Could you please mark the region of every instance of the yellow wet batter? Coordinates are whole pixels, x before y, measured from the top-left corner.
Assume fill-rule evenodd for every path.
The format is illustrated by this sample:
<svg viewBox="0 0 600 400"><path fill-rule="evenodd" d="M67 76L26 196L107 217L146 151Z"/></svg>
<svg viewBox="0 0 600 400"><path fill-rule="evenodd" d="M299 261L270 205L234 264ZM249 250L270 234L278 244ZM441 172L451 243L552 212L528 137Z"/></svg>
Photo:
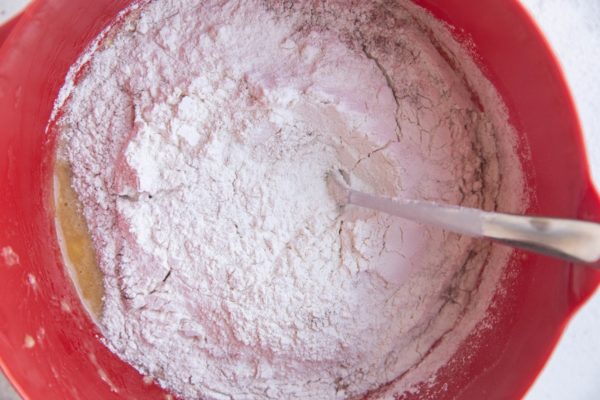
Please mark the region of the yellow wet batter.
<svg viewBox="0 0 600 400"><path fill-rule="evenodd" d="M66 263L71 270L76 285L84 302L93 316L97 318L101 317L104 291L102 274L97 264L96 255L91 236L84 218L79 200L71 185L71 179L72 173L69 164L63 161L55 161L55 203L56 215Z"/></svg>

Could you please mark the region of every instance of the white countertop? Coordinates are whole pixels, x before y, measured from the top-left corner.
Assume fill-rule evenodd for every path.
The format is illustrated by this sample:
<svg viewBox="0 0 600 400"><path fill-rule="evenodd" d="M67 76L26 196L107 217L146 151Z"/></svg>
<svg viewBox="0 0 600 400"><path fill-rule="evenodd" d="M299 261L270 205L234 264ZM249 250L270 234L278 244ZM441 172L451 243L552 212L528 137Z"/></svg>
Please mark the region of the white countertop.
<svg viewBox="0 0 600 400"><path fill-rule="evenodd" d="M535 17L554 49L562 64L575 99L583 127L593 176L596 187L600 189L600 0L521 0ZM526 400L600 400L600 291L579 312L571 322L546 366L527 396Z"/></svg>
<svg viewBox="0 0 600 400"><path fill-rule="evenodd" d="M549 39L562 64L573 92L583 125L592 171L597 187L600 186L600 0L521 0L534 16ZM597 293L573 319L541 375L527 396L525 400L600 400L600 293ZM25 5L29 0L0 0L0 23L7 19ZM0 400L17 399L3 377L0 375Z"/></svg>

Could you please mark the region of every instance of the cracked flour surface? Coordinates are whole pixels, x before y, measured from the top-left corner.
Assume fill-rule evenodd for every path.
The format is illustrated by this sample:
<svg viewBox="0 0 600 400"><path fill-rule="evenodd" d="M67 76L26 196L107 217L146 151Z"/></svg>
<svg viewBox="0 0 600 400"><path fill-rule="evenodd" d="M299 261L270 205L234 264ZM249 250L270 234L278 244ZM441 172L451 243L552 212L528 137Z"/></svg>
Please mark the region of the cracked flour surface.
<svg viewBox="0 0 600 400"><path fill-rule="evenodd" d="M407 2L319 2L154 0L135 7L109 30L71 73L80 77L63 89L59 158L69 162L105 279L104 311L100 323L106 342L113 352L185 399L331 399L391 396L429 378L452 356L458 344L482 320L510 252L485 243L376 213L348 207L341 211L328 194L324 175L337 168L350 174L354 187L376 193L516 212L523 206L523 184L514 147L514 134L496 92L444 26Z"/></svg>

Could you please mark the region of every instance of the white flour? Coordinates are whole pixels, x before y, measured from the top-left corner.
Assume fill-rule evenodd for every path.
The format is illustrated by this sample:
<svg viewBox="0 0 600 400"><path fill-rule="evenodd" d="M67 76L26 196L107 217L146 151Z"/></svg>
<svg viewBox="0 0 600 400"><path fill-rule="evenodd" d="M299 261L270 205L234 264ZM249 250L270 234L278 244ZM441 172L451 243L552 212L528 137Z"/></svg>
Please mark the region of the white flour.
<svg viewBox="0 0 600 400"><path fill-rule="evenodd" d="M443 26L410 4L387 2L330 2L311 9L309 2L156 0L133 11L122 24L109 31L92 56L81 81L65 86L60 121L62 146L58 155L73 165L73 185L81 199L105 279L106 293L101 327L110 348L141 371L186 399L329 399L358 397L392 382L375 395L388 397L432 376L484 316L510 252L484 243L375 213L348 208L342 212L328 194L324 177L333 168L349 172L355 187L377 193L519 212L523 195L520 169L513 148L514 135L494 90Z"/></svg>

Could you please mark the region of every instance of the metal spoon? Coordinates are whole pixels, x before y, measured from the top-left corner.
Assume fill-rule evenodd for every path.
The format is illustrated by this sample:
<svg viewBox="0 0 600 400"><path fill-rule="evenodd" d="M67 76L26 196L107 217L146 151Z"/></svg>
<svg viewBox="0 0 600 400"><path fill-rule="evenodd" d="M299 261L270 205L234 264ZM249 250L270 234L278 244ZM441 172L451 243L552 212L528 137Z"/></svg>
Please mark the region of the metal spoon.
<svg viewBox="0 0 600 400"><path fill-rule="evenodd" d="M515 247L566 260L582 263L597 263L600 259L600 224L576 220L554 218L525 216L483 211L478 209L421 201L401 199L393 199L369 194L354 190L341 181L347 181L346 177L339 178L333 173L328 173L327 182L331 194L340 206L354 205L375 210L424 224L440 227L453 232L475 237L483 237ZM595 267L600 268L600 263Z"/></svg>

